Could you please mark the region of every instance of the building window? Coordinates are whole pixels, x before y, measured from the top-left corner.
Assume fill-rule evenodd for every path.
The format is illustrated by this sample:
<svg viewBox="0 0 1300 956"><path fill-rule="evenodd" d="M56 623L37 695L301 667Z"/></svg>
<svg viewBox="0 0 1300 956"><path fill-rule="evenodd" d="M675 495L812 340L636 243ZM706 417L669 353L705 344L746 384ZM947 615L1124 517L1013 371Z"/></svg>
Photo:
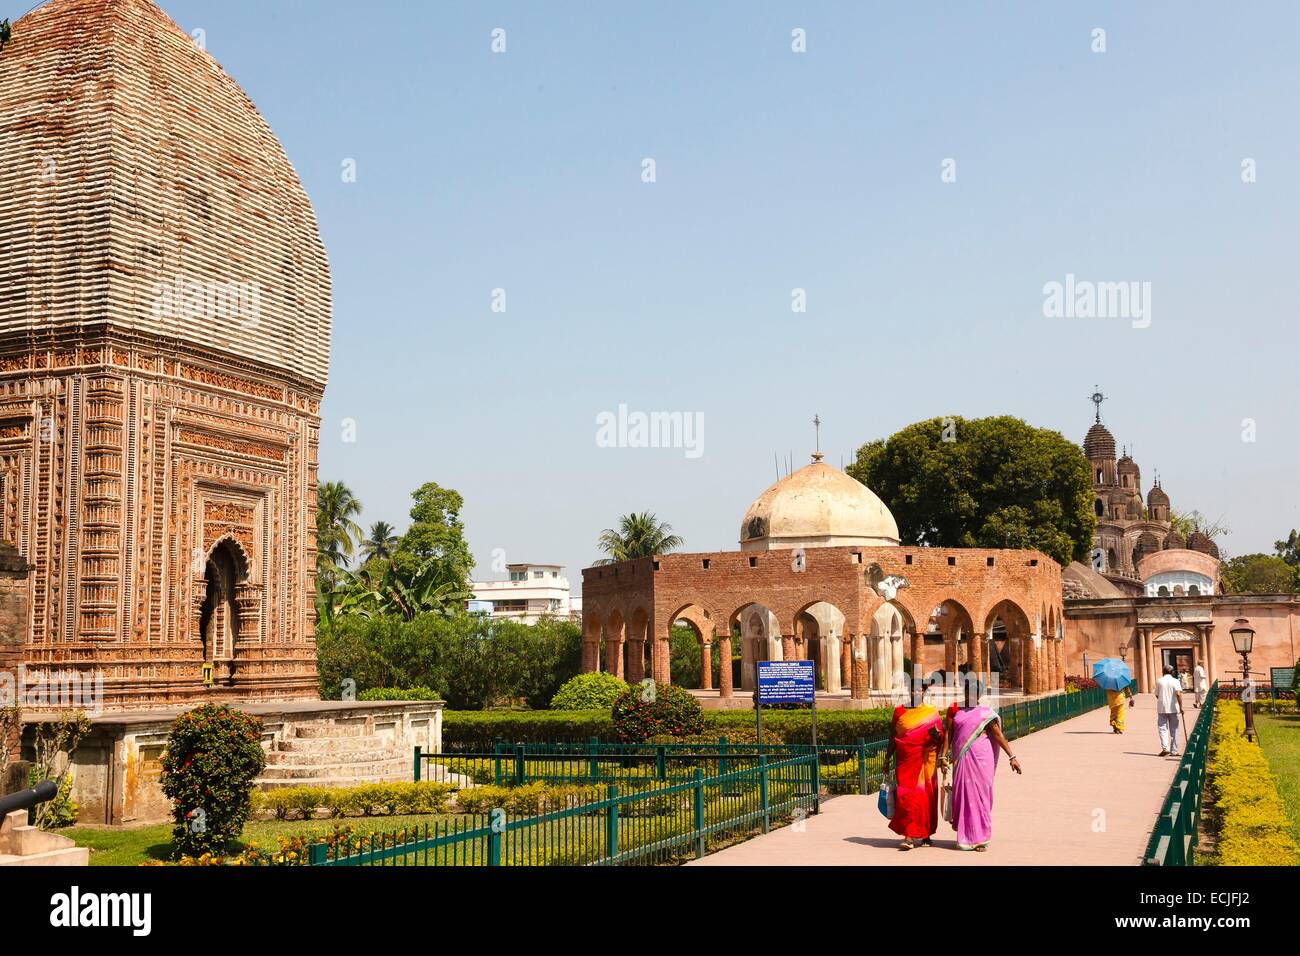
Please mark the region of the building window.
<svg viewBox="0 0 1300 956"><path fill-rule="evenodd" d="M526 572L518 571L512 571L510 574L510 580L518 582L526 580Z"/></svg>
<svg viewBox="0 0 1300 956"><path fill-rule="evenodd" d="M540 571L534 571L533 574L534 579L544 579L544 572Z"/></svg>
<svg viewBox="0 0 1300 956"><path fill-rule="evenodd" d="M1198 585L1193 584L1189 586L1188 591L1188 596L1200 596L1200 589Z"/></svg>
<svg viewBox="0 0 1300 956"><path fill-rule="evenodd" d="M1167 586L1161 585L1158 590L1158 597L1166 598L1170 596L1169 590Z"/></svg>
<svg viewBox="0 0 1300 956"><path fill-rule="evenodd" d="M1101 500L1097 499L1094 503L1094 510L1097 517L1104 517L1104 507Z"/></svg>

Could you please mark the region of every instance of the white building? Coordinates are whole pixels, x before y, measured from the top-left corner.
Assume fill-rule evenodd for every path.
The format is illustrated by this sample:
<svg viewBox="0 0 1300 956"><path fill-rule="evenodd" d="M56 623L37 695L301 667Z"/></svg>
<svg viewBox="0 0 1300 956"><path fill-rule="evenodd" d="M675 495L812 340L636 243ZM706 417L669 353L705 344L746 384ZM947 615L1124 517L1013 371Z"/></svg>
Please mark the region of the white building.
<svg viewBox="0 0 1300 956"><path fill-rule="evenodd" d="M475 602L491 602L493 617L517 620L531 625L546 616L564 619L581 617L581 597L571 597L569 580L562 574L563 566L546 564L509 564L509 580L477 582L471 584Z"/></svg>

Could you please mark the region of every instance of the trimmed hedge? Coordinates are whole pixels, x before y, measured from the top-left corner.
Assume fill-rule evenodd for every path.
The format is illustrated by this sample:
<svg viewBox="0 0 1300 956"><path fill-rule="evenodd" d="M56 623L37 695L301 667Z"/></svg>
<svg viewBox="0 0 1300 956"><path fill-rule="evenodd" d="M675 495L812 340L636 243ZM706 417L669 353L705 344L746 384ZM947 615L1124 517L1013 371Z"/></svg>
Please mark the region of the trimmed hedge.
<svg viewBox="0 0 1300 956"><path fill-rule="evenodd" d="M819 745L853 745L860 740L871 741L889 738L893 711L884 707L862 710L819 710L817 717L817 736ZM809 710L782 710L770 711L765 707L763 714L763 726L765 739L771 733L776 734L785 744L812 744L812 716ZM731 740L733 733L748 731L752 742L755 729L755 716L752 710L733 710L729 711L705 711L705 735L726 735Z"/></svg>
<svg viewBox="0 0 1300 956"><path fill-rule="evenodd" d="M497 738L509 743L586 742L594 737L604 742L616 741L611 713L600 711L556 711L444 711L443 740L447 751L472 749L490 752ZM884 707L864 710L819 711L817 719L818 743L829 745L852 745L861 740L872 741L886 739L890 732L892 710ZM811 743L811 712L807 710L765 710L763 716L764 737L768 742ZM755 742L755 720L753 710L707 711L703 712L703 727L698 736L716 738L722 734L734 742Z"/></svg>
<svg viewBox="0 0 1300 956"><path fill-rule="evenodd" d="M318 810L326 809L330 817L399 815L449 813L450 798L457 788L449 784L422 781L408 782L365 784L354 787L332 788L304 786L278 789L256 794L255 809L273 811L277 819L286 820L296 815L299 819L311 819Z"/></svg>
<svg viewBox="0 0 1300 956"><path fill-rule="evenodd" d="M374 688L364 691L357 695L357 701L438 701L443 698L438 692L426 687L418 687L409 689L389 688Z"/></svg>
<svg viewBox="0 0 1300 956"><path fill-rule="evenodd" d="M1209 786L1215 799L1217 842L1215 863L1228 866L1300 866L1300 848L1291 834L1291 822L1266 758L1257 743L1248 742L1244 736L1244 712L1240 702L1221 701L1217 703L1211 732Z"/></svg>
<svg viewBox="0 0 1300 956"><path fill-rule="evenodd" d="M594 737L604 740L613 740L613 722L609 712L603 711L443 711L443 742L446 749L473 749L491 752L495 740L500 739L510 742L585 742Z"/></svg>

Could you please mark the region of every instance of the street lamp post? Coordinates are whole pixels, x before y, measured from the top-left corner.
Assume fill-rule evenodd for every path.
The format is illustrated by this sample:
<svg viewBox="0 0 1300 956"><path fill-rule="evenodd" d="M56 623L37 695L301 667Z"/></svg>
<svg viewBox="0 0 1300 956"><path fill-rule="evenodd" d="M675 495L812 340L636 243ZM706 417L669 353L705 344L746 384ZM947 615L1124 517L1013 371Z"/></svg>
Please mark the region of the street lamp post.
<svg viewBox="0 0 1300 956"><path fill-rule="evenodd" d="M1256 735L1253 719L1253 689L1249 683L1249 654L1253 648L1254 630L1247 619L1242 618L1236 620L1230 631L1235 650L1242 656L1243 691L1242 696L1245 715L1245 735L1249 741L1254 742Z"/></svg>

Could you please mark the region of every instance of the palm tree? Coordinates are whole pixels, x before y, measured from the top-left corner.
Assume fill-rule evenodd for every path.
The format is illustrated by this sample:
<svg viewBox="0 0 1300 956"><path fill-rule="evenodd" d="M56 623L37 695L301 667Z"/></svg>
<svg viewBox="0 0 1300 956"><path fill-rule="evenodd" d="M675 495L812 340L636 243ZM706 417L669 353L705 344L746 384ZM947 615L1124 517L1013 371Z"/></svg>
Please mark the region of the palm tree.
<svg viewBox="0 0 1300 956"><path fill-rule="evenodd" d="M368 536L361 543L361 551L364 561L375 559L386 560L392 557L397 545L399 538L392 525L384 521L377 521L372 525Z"/></svg>
<svg viewBox="0 0 1300 956"><path fill-rule="evenodd" d="M362 531L355 519L361 515L362 505L349 488L341 482L327 482L320 485L318 490L317 533L317 553L318 573L328 585L354 556L357 542L362 538Z"/></svg>
<svg viewBox="0 0 1300 956"><path fill-rule="evenodd" d="M598 540L599 549L609 556L598 560L596 564L601 565L664 554L682 547L683 539L672 532L670 524L659 522L655 514L646 512L625 515L620 518L618 529L607 529L602 532Z"/></svg>

